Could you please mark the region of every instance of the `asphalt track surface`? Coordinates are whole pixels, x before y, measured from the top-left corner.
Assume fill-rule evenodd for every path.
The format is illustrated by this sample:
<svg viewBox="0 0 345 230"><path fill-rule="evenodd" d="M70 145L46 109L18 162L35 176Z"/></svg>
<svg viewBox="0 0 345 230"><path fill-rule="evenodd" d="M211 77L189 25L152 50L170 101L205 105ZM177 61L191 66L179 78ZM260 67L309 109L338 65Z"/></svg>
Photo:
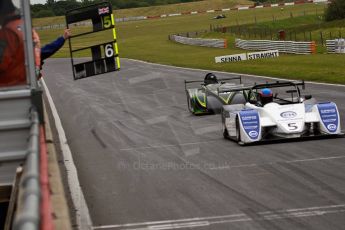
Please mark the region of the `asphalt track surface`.
<svg viewBox="0 0 345 230"><path fill-rule="evenodd" d="M122 69L118 72L76 81L72 80L70 63L68 59L52 59L45 64L44 73L45 79L59 113L73 156L78 172L79 178L95 229L270 229L274 230L309 229L317 230L334 229L344 229L345 223L345 138L241 147L232 142L222 138L220 115L202 116L194 116L188 113L183 81L202 79L208 71L190 70L150 64L129 60L122 60ZM320 101L333 101L337 104L342 115L341 122L345 125L345 87L324 85L308 84L306 92L311 94ZM245 77L245 83L266 81L259 78ZM229 77L229 74L217 73L217 77Z"/></svg>

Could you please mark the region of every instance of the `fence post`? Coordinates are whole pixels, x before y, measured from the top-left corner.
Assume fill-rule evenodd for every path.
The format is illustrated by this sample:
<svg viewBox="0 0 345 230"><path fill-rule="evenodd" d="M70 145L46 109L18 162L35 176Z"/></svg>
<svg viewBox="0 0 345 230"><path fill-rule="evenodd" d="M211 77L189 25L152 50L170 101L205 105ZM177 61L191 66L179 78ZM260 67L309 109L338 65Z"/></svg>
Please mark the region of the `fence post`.
<svg viewBox="0 0 345 230"><path fill-rule="evenodd" d="M312 41L312 34L310 30L309 34L310 32L309 36L310 34L309 38L310 36L310 41Z"/></svg>

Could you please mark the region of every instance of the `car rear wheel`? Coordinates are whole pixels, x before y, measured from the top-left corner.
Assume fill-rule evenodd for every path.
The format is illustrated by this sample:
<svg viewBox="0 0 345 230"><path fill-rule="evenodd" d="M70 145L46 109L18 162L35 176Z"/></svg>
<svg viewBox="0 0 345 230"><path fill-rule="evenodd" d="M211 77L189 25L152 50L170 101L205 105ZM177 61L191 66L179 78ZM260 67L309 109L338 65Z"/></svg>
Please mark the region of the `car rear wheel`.
<svg viewBox="0 0 345 230"><path fill-rule="evenodd" d="M237 115L236 120L236 138L237 142L241 142L241 138L240 127L239 118Z"/></svg>
<svg viewBox="0 0 345 230"><path fill-rule="evenodd" d="M187 97L187 102L188 110L192 113L194 113L194 109L193 108L191 99L189 95Z"/></svg>
<svg viewBox="0 0 345 230"><path fill-rule="evenodd" d="M226 139L228 139L229 136L228 131L224 123L222 123L222 127L223 137Z"/></svg>

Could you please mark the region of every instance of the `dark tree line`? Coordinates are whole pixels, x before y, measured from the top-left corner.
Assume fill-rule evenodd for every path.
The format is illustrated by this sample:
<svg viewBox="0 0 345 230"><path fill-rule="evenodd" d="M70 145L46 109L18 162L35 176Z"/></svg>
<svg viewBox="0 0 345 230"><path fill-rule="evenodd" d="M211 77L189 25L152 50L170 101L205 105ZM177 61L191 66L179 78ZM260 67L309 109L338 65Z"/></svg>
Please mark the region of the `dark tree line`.
<svg viewBox="0 0 345 230"><path fill-rule="evenodd" d="M47 4L35 4L31 6L32 13L33 17L43 17L56 16L60 16L65 14L66 10L75 8L87 5L94 3L100 2L103 0L81 0L83 1L69 0L58 1L52 0L47 0ZM143 7L161 5L181 3L188 2L199 1L201 0L108 0L112 3L113 9L123 9L130 8Z"/></svg>
<svg viewBox="0 0 345 230"><path fill-rule="evenodd" d="M325 17L326 21L330 21L342 19L345 19L345 0L333 0L329 6L326 11Z"/></svg>

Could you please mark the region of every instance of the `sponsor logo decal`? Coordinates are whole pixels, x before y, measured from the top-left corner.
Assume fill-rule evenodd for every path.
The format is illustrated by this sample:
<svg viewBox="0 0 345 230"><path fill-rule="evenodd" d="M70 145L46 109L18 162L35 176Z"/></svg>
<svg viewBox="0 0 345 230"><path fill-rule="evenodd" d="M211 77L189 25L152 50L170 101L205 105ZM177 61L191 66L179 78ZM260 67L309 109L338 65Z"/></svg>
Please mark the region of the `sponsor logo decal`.
<svg viewBox="0 0 345 230"><path fill-rule="evenodd" d="M279 115L283 118L285 118L289 119L293 118L297 116L297 113L292 111L287 111L282 113Z"/></svg>
<svg viewBox="0 0 345 230"><path fill-rule="evenodd" d="M333 103L321 103L317 105L319 112L321 120L321 121L325 127L330 133L334 133L336 132L338 128L339 122L338 112L335 104Z"/></svg>
<svg viewBox="0 0 345 230"><path fill-rule="evenodd" d="M334 131L336 131L337 127L335 124L329 124L327 127L327 129L333 132Z"/></svg>
<svg viewBox="0 0 345 230"><path fill-rule="evenodd" d="M243 110L239 112L239 116L242 124L242 126L245 132L251 140L258 140L261 126L260 128L260 121L258 112L254 110Z"/></svg>
<svg viewBox="0 0 345 230"><path fill-rule="evenodd" d="M258 136L258 132L256 131L250 131L248 134L249 136L253 138L257 138Z"/></svg>

